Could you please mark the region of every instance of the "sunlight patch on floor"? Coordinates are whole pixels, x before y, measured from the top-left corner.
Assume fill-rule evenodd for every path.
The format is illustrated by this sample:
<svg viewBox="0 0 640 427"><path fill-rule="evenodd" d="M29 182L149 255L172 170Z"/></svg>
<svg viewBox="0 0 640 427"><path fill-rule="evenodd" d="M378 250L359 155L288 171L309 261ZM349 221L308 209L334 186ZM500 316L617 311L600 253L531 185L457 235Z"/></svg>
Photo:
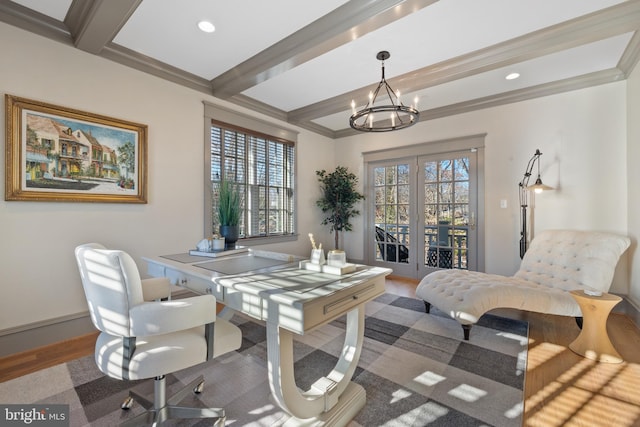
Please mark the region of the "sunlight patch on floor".
<svg viewBox="0 0 640 427"><path fill-rule="evenodd" d="M526 347L529 343L529 339L527 336L523 336L511 333L504 332L500 332L495 335L508 339L513 340L518 342L518 344L526 348Z"/></svg>
<svg viewBox="0 0 640 427"><path fill-rule="evenodd" d="M474 402L487 395L488 393L485 391L469 385L461 384L461 385L449 391L448 394L464 401L469 402Z"/></svg>
<svg viewBox="0 0 640 427"><path fill-rule="evenodd" d="M414 378L414 381L420 384L427 386L433 386L445 380L447 378L430 371L427 371Z"/></svg>
<svg viewBox="0 0 640 427"><path fill-rule="evenodd" d="M640 365L631 363L615 364L599 363L586 359L582 359L558 376L557 380L549 384L527 400L526 405L530 413L524 426L549 427L563 426L590 427L609 426L624 427L637 425L637 421L640 417L640 409L637 389L640 378Z"/></svg>
<svg viewBox="0 0 640 427"><path fill-rule="evenodd" d="M396 403L406 398L410 397L413 393L412 393L405 389L398 389L392 393L392 398L390 402L389 403L391 404Z"/></svg>
<svg viewBox="0 0 640 427"><path fill-rule="evenodd" d="M391 425L395 426L400 425L418 425L425 426L430 424L449 413L449 409L434 402L428 402L384 424L383 426Z"/></svg>
<svg viewBox="0 0 640 427"><path fill-rule="evenodd" d="M559 394L557 395L541 409L528 417L525 424L527 426L545 427L560 426L565 426L568 420L586 404L592 398L592 393L574 387L570 387L566 389L562 389L558 387Z"/></svg>
<svg viewBox="0 0 640 427"><path fill-rule="evenodd" d="M607 425L619 427L623 427L637 425L636 421L640 415L640 408L634 405L601 395L596 395L589 401L587 406L581 407L579 411L572 415L570 419L566 422L565 426L602 426L603 420L606 420Z"/></svg>
<svg viewBox="0 0 640 427"><path fill-rule="evenodd" d="M248 412L251 414L254 415L260 415L271 412L275 409L274 405L268 404L270 405L265 405L259 408L254 409Z"/></svg>
<svg viewBox="0 0 640 427"><path fill-rule="evenodd" d="M550 343L542 342L534 347L530 348L528 352L528 359L527 370L531 371L535 369L541 365L557 356L559 354L566 350L566 347Z"/></svg>
<svg viewBox="0 0 640 427"><path fill-rule="evenodd" d="M518 417L523 414L524 408L524 402L519 402L511 408L504 413L504 416L509 419L514 419Z"/></svg>

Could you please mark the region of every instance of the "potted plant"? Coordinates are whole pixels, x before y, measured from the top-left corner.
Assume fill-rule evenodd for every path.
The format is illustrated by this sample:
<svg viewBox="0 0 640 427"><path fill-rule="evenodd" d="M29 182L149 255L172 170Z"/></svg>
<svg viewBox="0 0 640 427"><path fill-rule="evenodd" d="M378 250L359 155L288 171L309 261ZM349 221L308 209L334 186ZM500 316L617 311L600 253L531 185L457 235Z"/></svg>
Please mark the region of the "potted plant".
<svg viewBox="0 0 640 427"><path fill-rule="evenodd" d="M241 213L241 203L242 197L240 189L238 185L226 180L221 180L217 186L218 194L218 203L217 208L219 229L220 235L225 238L225 249L234 248L239 236L239 228Z"/></svg>
<svg viewBox="0 0 640 427"><path fill-rule="evenodd" d="M334 172L328 173L324 170L316 171L321 188L322 196L316 203L319 208L327 215L322 221L322 225L330 225L330 230L334 232L335 246L335 250L339 249L339 233L343 231L352 231L352 226L349 219L360 214L359 210L353 208L357 202L365 198L363 195L356 191L357 179L356 175L348 171L348 167L338 166Z"/></svg>

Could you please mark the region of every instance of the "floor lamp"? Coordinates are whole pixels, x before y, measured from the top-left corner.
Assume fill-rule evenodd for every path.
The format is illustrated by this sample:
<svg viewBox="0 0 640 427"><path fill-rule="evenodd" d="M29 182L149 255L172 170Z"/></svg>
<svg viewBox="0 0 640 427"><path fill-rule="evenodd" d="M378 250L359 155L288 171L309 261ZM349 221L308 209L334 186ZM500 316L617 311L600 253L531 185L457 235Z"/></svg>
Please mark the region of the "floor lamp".
<svg viewBox="0 0 640 427"><path fill-rule="evenodd" d="M535 153L528 163L523 178L519 184L519 194L521 213L520 255L522 259L527 250L528 244L527 219L527 212L529 196L529 191L534 190L537 194L545 190L552 190L553 188L543 184L540 175L540 163L539 159L542 154L539 149L536 149ZM537 178L534 184L529 187L529 181L536 163L537 163Z"/></svg>

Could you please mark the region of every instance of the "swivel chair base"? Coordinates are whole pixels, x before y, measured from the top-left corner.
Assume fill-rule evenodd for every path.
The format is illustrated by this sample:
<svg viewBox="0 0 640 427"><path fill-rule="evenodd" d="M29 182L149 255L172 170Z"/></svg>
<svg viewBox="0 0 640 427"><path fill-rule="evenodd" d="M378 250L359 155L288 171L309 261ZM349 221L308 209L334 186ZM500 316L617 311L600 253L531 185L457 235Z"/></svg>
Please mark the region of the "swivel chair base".
<svg viewBox="0 0 640 427"><path fill-rule="evenodd" d="M166 394L166 377L163 375L154 379L154 400L153 402L133 391L129 391L129 395L120 407L124 410L130 409L134 400L146 409L146 412L140 414L131 419L124 422L121 426L158 425L169 419L186 419L209 418L218 418L213 426L224 426L226 419L224 408L206 408L184 407L177 405L192 391L198 395L202 390L204 383L204 379L202 375L198 377L175 394L167 399Z"/></svg>

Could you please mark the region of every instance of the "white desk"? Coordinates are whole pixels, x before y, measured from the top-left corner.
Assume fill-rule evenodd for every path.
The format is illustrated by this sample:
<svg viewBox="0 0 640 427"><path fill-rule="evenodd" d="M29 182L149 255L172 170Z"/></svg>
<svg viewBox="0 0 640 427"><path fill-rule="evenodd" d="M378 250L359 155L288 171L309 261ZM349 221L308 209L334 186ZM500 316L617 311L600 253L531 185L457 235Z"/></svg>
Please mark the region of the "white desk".
<svg viewBox="0 0 640 427"><path fill-rule="evenodd" d="M249 253L213 259L194 258L185 254L166 257L145 257L150 275L156 277L168 277L175 284L199 293L210 293L227 306L266 323L270 388L276 401L292 417L284 424L311 426L330 425L345 426L365 404L366 397L365 390L351 380L359 359L364 335L364 304L385 292L385 277L391 273L390 269L361 266L353 273L341 276L298 269L298 259L285 255L269 253L249 252ZM317 380L307 392L301 392L294 382L293 334L304 334L345 314L347 315L345 341L339 360L331 372Z"/></svg>

